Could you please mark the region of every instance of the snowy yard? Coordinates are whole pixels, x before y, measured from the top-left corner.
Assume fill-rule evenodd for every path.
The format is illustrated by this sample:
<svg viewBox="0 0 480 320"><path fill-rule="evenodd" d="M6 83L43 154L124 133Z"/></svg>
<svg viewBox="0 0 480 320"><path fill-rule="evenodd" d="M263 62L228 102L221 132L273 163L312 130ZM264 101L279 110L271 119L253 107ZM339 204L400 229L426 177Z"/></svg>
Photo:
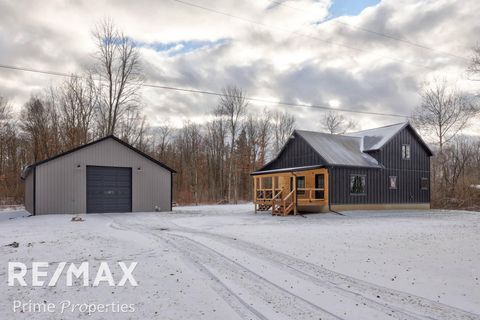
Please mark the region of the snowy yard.
<svg viewBox="0 0 480 320"><path fill-rule="evenodd" d="M266 213L254 215L252 205L179 207L172 213L144 213L88 215L85 222L71 222L69 215L27 217L24 211L0 211L0 319L65 319L78 318L101 319L385 319L480 319L480 213L444 211L413 211L349 212L344 215L327 214L281 217L273 217ZM79 263L87 260L97 269L100 262L138 261L134 274L139 286L113 287L102 285L98 287L65 286L65 280L54 287L7 287L7 264L10 260L29 264L33 261L49 261L53 272L60 261ZM135 313L74 313L70 314L12 313L13 300L58 303L67 299L77 303L118 303L135 304ZM18 247L6 246L14 241L19 243Z"/></svg>

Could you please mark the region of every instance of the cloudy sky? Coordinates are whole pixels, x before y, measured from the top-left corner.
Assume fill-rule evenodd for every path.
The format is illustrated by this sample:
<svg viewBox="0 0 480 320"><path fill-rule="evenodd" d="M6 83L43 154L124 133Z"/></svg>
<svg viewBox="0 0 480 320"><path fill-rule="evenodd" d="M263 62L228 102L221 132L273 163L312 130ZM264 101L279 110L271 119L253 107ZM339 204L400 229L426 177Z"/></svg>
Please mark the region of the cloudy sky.
<svg viewBox="0 0 480 320"><path fill-rule="evenodd" d="M475 92L480 91L480 82L469 81L465 69L471 56L471 48L480 41L480 0L447 1L376 0L250 0L246 1L224 0L141 0L133 1L121 0L89 1L85 0L19 1L0 0L0 64L71 73L91 64L94 47L90 32L102 18L109 17L140 46L143 68L147 83L203 90L216 91L227 85L236 85L244 89L248 96L270 100L304 104L324 105L340 108L408 115L419 102L418 91L423 84L436 78L445 78L460 89ZM145 87L142 92L145 111L152 125L166 121L179 125L185 120L203 122L217 102L215 97ZM7 97L18 110L31 94L41 92L45 86L58 84L61 79L52 76L0 69L0 95ZM298 128L314 130L319 128L320 110L263 103L250 103L252 113L266 108L283 110L295 114ZM403 118L350 114L364 128L403 121Z"/></svg>

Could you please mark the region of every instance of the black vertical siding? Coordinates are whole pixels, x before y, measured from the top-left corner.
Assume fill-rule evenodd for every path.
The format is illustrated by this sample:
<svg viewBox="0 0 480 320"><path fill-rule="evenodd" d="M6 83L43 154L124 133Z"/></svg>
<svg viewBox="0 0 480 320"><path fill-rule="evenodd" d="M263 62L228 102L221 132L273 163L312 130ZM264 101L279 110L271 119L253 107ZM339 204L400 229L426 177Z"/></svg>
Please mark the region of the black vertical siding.
<svg viewBox="0 0 480 320"><path fill-rule="evenodd" d="M421 190L420 184L422 176L430 179L430 161L428 153L414 135L410 127L406 127L394 137L380 150L369 152L369 154L378 160L385 168L383 169L374 169L343 167L333 167L329 169L330 179L330 202L333 204L368 204L391 203L426 203L430 202L430 190ZM366 195L354 195L350 194L350 176L353 174L362 174L366 175ZM403 144L409 144L411 147L411 160L402 160L401 149ZM397 189L389 189L388 182L388 176L397 176Z"/></svg>
<svg viewBox="0 0 480 320"><path fill-rule="evenodd" d="M326 163L310 145L301 137L298 135L293 136L295 137L288 141L286 145L276 159L263 168L261 170L269 170L286 168L307 166L316 165L325 165Z"/></svg>

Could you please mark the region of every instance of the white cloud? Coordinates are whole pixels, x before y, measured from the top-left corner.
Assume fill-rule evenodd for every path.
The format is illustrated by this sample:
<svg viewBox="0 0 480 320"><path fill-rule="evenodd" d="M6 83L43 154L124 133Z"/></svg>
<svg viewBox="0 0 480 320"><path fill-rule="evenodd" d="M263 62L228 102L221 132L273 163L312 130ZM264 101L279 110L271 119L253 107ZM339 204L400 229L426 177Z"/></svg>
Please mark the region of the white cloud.
<svg viewBox="0 0 480 320"><path fill-rule="evenodd" d="M59 1L0 1L0 63L65 72L77 71L90 63L94 48L90 33L96 22L109 15L132 39L145 44L141 49L146 82L216 91L229 84L239 85L251 96L309 104L326 105L332 104L347 108L380 112L408 114L419 102L417 91L423 82L436 77L446 77L463 89L478 90L478 84L465 80L466 61L441 53L446 52L468 57L470 48L479 40L480 24L476 13L480 11L480 3L475 0L458 2L444 1L386 0L356 16L342 17L316 24L328 17L329 0L321 1L306 0L288 1L282 6L267 0L236 1L188 0L193 3L255 21L273 27L267 28L171 1L140 0L136 1ZM186 119L201 121L207 119L206 115L216 104L214 97L148 88L143 88L145 111L153 125L168 119L177 124ZM31 93L61 81L50 76L0 70L0 95L7 95L18 108L26 101ZM305 108L272 106L268 108L281 108L293 113L300 119L299 126L306 129L317 129L321 111ZM364 127L401 121L397 118L353 115ZM433 48L428 50L349 27L340 22L384 33ZM266 106L261 103L252 103L251 108L261 110ZM161 51L162 44L171 46Z"/></svg>

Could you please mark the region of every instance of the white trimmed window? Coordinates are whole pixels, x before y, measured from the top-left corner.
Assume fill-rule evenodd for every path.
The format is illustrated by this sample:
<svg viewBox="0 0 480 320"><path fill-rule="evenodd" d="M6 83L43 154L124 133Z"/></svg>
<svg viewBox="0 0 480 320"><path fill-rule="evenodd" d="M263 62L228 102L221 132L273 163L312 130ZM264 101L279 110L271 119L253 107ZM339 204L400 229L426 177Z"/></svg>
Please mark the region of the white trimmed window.
<svg viewBox="0 0 480 320"><path fill-rule="evenodd" d="M389 185L389 189L397 189L397 176L389 176L389 180L388 181Z"/></svg>
<svg viewBox="0 0 480 320"><path fill-rule="evenodd" d="M411 156L411 149L409 144L406 144L402 145L402 159L405 160L410 160Z"/></svg>

